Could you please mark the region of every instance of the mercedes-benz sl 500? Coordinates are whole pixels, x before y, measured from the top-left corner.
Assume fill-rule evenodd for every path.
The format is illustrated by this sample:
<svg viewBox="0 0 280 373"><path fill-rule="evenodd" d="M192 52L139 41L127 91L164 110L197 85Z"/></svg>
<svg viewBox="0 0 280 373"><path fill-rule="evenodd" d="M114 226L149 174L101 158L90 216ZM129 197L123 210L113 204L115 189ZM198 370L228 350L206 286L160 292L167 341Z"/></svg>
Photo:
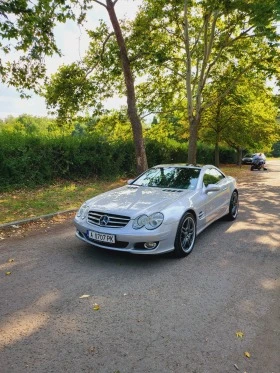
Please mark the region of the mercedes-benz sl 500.
<svg viewBox="0 0 280 373"><path fill-rule="evenodd" d="M211 165L200 166L186 165L171 165L159 165L151 168L133 180L128 181L127 185L107 192L94 197L83 204L75 216L76 236L80 239L95 246L103 248L138 254L157 254L173 251L176 256L180 257L188 255L194 247L196 236L212 223L224 216L231 220L236 219L238 212L238 192L235 178L227 176L219 169Z"/></svg>

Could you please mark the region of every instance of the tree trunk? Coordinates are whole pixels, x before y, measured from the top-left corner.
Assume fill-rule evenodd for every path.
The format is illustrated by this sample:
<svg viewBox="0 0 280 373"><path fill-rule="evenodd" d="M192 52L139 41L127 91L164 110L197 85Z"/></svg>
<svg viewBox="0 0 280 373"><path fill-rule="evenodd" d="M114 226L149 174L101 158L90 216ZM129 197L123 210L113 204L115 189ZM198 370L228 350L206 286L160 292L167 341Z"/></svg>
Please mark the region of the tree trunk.
<svg viewBox="0 0 280 373"><path fill-rule="evenodd" d="M242 148L239 147L237 150L237 162L240 167L241 167L242 161Z"/></svg>
<svg viewBox="0 0 280 373"><path fill-rule="evenodd" d="M127 98L128 116L130 120L132 128L136 157L137 172L141 173L147 169L148 167L145 148L141 121L137 111L135 91L134 80L131 69L127 51L125 43L119 23L115 12L113 0L106 0L106 6L114 31L119 48L120 52L120 58L126 86Z"/></svg>
<svg viewBox="0 0 280 373"><path fill-rule="evenodd" d="M214 160L216 168L217 166L218 168L220 164L219 153L219 147L220 139L221 127L220 123L221 109L221 101L218 101L217 109L216 112L216 116L215 120L217 124L215 132L216 132L215 147L215 160Z"/></svg>
<svg viewBox="0 0 280 373"><path fill-rule="evenodd" d="M215 166L218 167L219 167L220 163L219 154L219 143L218 138L215 144Z"/></svg>
<svg viewBox="0 0 280 373"><path fill-rule="evenodd" d="M196 163L197 149L198 131L199 119L197 118L192 118L190 121L189 131L190 133L188 148L188 163L191 164L195 165Z"/></svg>

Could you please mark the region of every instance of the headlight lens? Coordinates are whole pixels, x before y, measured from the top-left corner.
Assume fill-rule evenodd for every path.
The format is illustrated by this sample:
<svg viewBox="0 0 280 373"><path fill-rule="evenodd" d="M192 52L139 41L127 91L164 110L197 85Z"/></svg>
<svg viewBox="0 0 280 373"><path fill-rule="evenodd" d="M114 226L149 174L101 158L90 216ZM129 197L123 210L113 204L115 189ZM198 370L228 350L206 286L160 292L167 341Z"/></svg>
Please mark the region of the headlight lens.
<svg viewBox="0 0 280 373"><path fill-rule="evenodd" d="M164 219L164 217L162 213L157 212L149 216L145 215L142 215L136 218L133 223L133 228L135 229L139 229L143 227L144 227L149 230L151 230L155 229L161 225Z"/></svg>
<svg viewBox="0 0 280 373"><path fill-rule="evenodd" d="M76 216L82 219L86 219L84 218L86 217L89 210L89 207L85 202L80 208L77 213Z"/></svg>
<svg viewBox="0 0 280 373"><path fill-rule="evenodd" d="M149 216L149 220L147 224L146 223L145 228L151 230L155 229L161 225L164 219L164 217L162 213L156 213Z"/></svg>

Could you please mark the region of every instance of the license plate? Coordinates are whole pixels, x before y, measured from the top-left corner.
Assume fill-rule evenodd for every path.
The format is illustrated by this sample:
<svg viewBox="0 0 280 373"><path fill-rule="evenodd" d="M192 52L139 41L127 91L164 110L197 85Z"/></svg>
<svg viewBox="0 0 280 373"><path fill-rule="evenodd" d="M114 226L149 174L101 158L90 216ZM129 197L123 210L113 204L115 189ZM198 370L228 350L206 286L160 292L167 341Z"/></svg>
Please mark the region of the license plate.
<svg viewBox="0 0 280 373"><path fill-rule="evenodd" d="M112 244L115 243L115 235L103 233L101 233L93 231L88 231L88 237L90 238L101 242L112 243Z"/></svg>

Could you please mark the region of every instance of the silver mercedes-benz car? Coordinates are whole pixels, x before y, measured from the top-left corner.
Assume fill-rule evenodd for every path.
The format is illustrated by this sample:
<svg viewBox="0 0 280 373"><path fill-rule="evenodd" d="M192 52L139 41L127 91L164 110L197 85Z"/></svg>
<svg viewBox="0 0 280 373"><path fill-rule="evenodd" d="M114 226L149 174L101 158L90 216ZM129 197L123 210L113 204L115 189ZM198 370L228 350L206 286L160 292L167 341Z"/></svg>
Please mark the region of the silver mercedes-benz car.
<svg viewBox="0 0 280 373"><path fill-rule="evenodd" d="M139 254L158 254L173 251L176 256L181 257L188 255L194 247L196 236L200 233L210 224L225 215L230 220L234 220L238 213L238 192L235 178L226 175L216 167L211 165L200 166L186 165L171 165L159 165L151 168L135 179L128 181L127 185L99 195L85 202L80 208L75 217L74 222L77 230L76 236L87 243L103 248Z"/></svg>

